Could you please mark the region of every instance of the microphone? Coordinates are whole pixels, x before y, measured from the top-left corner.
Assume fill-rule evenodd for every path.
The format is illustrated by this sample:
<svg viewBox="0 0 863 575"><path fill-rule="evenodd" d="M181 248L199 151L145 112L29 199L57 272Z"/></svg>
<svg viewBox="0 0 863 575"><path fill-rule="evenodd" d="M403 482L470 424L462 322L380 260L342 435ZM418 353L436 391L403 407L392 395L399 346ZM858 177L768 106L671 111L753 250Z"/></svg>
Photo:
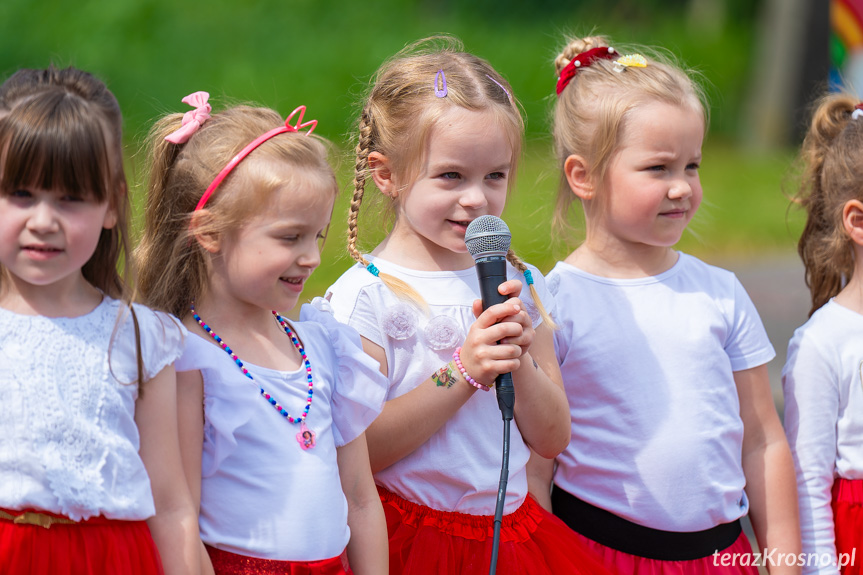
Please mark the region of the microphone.
<svg viewBox="0 0 863 575"><path fill-rule="evenodd" d="M503 220L493 215L484 215L474 220L468 225L465 236L465 243L469 252L475 261L479 283L483 310L493 305L506 301L508 297L499 293L498 287L507 280L506 265L506 255L510 247L511 233ZM513 419L515 394L511 373L505 373L498 376L495 381L495 389L498 403L503 419L507 421Z"/></svg>

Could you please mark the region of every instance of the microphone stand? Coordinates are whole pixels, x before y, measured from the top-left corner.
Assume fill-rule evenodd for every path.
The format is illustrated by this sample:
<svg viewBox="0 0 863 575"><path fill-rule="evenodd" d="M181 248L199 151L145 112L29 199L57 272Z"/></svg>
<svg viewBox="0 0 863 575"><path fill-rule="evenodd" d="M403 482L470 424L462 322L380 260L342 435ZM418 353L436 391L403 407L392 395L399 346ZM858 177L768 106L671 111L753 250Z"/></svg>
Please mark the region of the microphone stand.
<svg viewBox="0 0 863 575"><path fill-rule="evenodd" d="M511 373L499 375L496 381L496 394L503 421L503 444L501 472L494 519L493 541L489 575L495 575L499 548L500 532L509 471L510 445L510 428L513 417L515 396Z"/></svg>

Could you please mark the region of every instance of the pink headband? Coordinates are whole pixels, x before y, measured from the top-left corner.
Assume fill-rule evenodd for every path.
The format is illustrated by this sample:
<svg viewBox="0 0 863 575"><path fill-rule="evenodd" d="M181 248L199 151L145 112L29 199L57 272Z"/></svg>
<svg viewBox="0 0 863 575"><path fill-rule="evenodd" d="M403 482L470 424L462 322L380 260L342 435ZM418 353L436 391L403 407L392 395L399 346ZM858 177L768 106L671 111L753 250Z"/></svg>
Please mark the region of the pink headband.
<svg viewBox="0 0 863 575"><path fill-rule="evenodd" d="M228 175L242 160L263 143L275 136L287 132L297 132L306 127L311 127L305 135L310 135L318 123L314 119L304 123L302 121L306 107L304 105L296 108L287 118L284 125L269 131L261 135L250 143L235 156L228 163L215 178L206 190L195 208L195 211L202 209L215 190ZM290 122L299 111L299 116L295 125L291 125Z"/></svg>
<svg viewBox="0 0 863 575"><path fill-rule="evenodd" d="M559 96L580 68L589 67L596 59L613 59L616 55L616 51L610 47L597 47L577 55L561 70L557 84L556 93Z"/></svg>

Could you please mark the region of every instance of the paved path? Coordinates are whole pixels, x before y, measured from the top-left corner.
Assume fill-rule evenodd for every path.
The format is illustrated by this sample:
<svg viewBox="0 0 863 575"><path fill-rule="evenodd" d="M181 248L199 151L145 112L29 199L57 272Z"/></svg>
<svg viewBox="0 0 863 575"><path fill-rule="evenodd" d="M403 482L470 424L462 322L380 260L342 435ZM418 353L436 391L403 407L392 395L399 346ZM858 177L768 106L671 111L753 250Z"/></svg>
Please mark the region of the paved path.
<svg viewBox="0 0 863 575"><path fill-rule="evenodd" d="M777 353L776 357L768 366L774 398L781 417L784 404L781 387L781 371L785 361L788 341L792 337L794 330L807 320L810 303L809 291L805 284L803 266L796 254L792 253L742 261L715 262L720 266L734 271L748 292L760 314L770 339Z"/></svg>

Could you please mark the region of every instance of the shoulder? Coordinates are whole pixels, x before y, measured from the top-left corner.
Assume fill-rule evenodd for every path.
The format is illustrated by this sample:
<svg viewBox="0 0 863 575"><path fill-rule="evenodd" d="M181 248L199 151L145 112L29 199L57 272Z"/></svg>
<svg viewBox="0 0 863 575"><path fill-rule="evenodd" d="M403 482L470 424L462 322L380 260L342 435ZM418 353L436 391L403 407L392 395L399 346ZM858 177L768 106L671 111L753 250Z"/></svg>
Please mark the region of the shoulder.
<svg viewBox="0 0 863 575"><path fill-rule="evenodd" d="M326 291L324 298L328 309L338 321L347 323L355 315L373 311L376 304L385 299L396 296L383 283L380 279L372 274L361 264L357 263L342 274Z"/></svg>
<svg viewBox="0 0 863 575"><path fill-rule="evenodd" d="M116 331L113 344L115 351L125 357L136 358L140 357L143 363L146 377L150 378L172 363L182 354L187 336L187 331L178 319L167 313L154 310L140 304L129 305L125 302L111 299L106 306L106 313L115 318Z"/></svg>

